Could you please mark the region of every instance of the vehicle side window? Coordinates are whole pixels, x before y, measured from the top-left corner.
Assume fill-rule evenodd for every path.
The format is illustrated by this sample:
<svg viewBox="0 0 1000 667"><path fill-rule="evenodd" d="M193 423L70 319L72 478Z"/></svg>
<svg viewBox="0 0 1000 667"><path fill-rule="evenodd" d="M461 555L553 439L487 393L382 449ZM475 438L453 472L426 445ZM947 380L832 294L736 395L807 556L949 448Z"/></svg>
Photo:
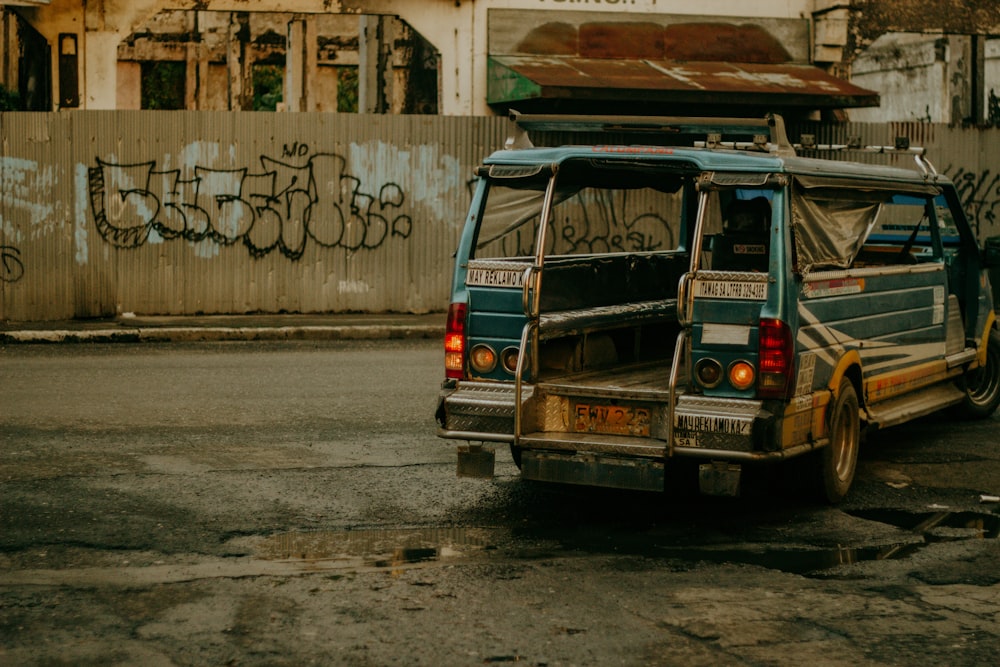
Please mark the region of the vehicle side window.
<svg viewBox="0 0 1000 667"><path fill-rule="evenodd" d="M928 198L897 195L884 203L876 219L869 236L852 263L854 267L883 266L913 264L941 257L940 244L936 242L940 232L933 223L936 219L936 210Z"/></svg>
<svg viewBox="0 0 1000 667"><path fill-rule="evenodd" d="M564 163L556 177L544 251L546 256L564 256L625 252L651 252L675 250L681 243L680 228L685 180L677 175L625 165L615 168L592 161L579 160ZM534 177L521 179L491 179L481 217L474 257L481 259L504 259L532 256L548 181Z"/></svg>
<svg viewBox="0 0 1000 667"><path fill-rule="evenodd" d="M921 192L894 192L890 190L859 191L847 188L815 188L810 190L801 189L793 192L792 201L793 230L798 271L804 273L816 270L905 265L942 259L940 222L932 195Z"/></svg>

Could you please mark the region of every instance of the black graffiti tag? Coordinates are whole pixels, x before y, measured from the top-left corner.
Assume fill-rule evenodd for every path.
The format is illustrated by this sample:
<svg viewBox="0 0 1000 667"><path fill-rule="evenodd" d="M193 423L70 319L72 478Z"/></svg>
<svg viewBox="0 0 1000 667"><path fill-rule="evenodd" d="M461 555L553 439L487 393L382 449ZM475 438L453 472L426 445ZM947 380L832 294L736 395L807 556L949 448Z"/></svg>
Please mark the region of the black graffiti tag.
<svg viewBox="0 0 1000 667"><path fill-rule="evenodd" d="M310 242L325 248L342 248L353 251L377 249L390 237L409 238L413 221L403 210L405 195L399 184L382 184L375 195L364 192L361 180L347 172L345 159L337 154L315 153L301 164L260 156L261 171L252 173L246 168L226 170L195 166L193 179L182 179L180 170L157 170L155 161L121 164L96 159L97 166L89 169L90 205L99 234L109 243L120 248L142 247L153 233L166 240L179 238L194 242L207 240L224 246L242 243L252 257L263 257L276 250L291 260L299 260ZM308 154L308 146L297 144L282 149L288 158Z"/></svg>
<svg viewBox="0 0 1000 667"><path fill-rule="evenodd" d="M7 245L0 245L0 281L5 282L16 282L24 275L24 266L20 258L21 254L19 249L13 246Z"/></svg>
<svg viewBox="0 0 1000 667"><path fill-rule="evenodd" d="M997 233L998 216L1000 218L1000 174L993 174L988 170L978 173L959 167L948 166L944 171L954 182L964 209L976 234L980 239Z"/></svg>

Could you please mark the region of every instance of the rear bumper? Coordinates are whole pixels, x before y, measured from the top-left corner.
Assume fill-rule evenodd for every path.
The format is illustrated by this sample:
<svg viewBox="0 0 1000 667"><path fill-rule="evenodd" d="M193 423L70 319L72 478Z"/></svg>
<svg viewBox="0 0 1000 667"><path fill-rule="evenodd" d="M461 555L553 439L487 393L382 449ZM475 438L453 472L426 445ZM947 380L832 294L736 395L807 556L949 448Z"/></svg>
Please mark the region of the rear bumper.
<svg viewBox="0 0 1000 667"><path fill-rule="evenodd" d="M776 449L774 434L776 421L774 414L759 400L730 399L681 394L677 398L673 423L673 451L677 454L696 456L702 451L730 452L734 454L765 453Z"/></svg>
<svg viewBox="0 0 1000 667"><path fill-rule="evenodd" d="M710 398L705 396L679 394L674 408L672 441L669 445L668 410L652 411L662 416L659 423L650 424L650 438L565 432L525 434L519 442L524 451L548 452L564 456L568 454L611 457L616 460L642 459L664 461L672 456L739 462L779 460L813 449L819 442L781 451L776 435L779 430L779 419L763 401ZM469 441L514 443L514 387L511 383L468 382L445 385L439 396L437 415L439 437ZM522 409L526 424L533 423L533 387L523 386Z"/></svg>

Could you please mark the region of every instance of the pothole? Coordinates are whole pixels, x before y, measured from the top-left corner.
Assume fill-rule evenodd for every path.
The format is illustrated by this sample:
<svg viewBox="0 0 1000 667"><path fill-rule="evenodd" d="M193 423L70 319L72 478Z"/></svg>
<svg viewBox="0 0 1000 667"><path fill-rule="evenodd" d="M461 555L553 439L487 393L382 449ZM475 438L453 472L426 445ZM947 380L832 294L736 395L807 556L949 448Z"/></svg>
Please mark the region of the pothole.
<svg viewBox="0 0 1000 667"><path fill-rule="evenodd" d="M884 523L913 533L913 540L878 546L838 546L833 548L799 549L764 548L759 549L699 548L665 548L660 551L667 558L691 562L696 561L717 564L748 564L803 575L821 575L831 569L864 562L905 558L935 542L977 539L996 539L1000 534L1000 516L973 512L936 511L932 512L911 512L902 510L874 509L846 512L858 518Z"/></svg>
<svg viewBox="0 0 1000 667"><path fill-rule="evenodd" d="M605 526L589 526L572 530L532 530L519 535L500 528L464 527L427 527L400 529L368 529L333 531L288 532L254 540L253 559L322 568L396 568L407 565L475 560L489 556L504 560L517 561L589 554L632 555L695 565L700 563L752 565L796 574L821 576L832 569L870 561L905 558L935 542L995 538L1000 537L1000 515L950 511L918 512L878 509L849 511L850 516L889 525L911 533L910 539L897 540L890 544L825 547L794 546L784 547L776 541L730 546L713 541L711 545L697 545L698 536L688 534L682 543L674 543L661 532Z"/></svg>
<svg viewBox="0 0 1000 667"><path fill-rule="evenodd" d="M254 548L254 557L264 560L316 562L340 560L360 561L367 567L389 567L448 559L457 559L495 547L495 531L479 528L441 527L404 529L370 529L335 531L291 532L277 534L263 539Z"/></svg>
<svg viewBox="0 0 1000 667"><path fill-rule="evenodd" d="M964 511L960 512L943 511L925 512L912 512L901 510L874 509L870 510L855 510L847 513L859 518L888 524L923 535L929 541L938 541L946 539L994 539L1000 536L1000 515Z"/></svg>

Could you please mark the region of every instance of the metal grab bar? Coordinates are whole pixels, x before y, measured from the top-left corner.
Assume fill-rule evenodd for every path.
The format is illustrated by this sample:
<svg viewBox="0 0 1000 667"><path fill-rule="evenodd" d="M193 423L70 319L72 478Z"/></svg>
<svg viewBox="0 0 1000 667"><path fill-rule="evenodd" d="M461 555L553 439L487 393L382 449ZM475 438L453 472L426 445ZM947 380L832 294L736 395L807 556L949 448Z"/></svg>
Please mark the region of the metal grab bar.
<svg viewBox="0 0 1000 667"><path fill-rule="evenodd" d="M678 335L671 367L668 390L667 451L667 457L673 456L676 399L679 368L683 357L686 357L688 330L684 329Z"/></svg>
<svg viewBox="0 0 1000 667"><path fill-rule="evenodd" d="M527 318L531 319L537 316L536 310L537 306L537 301L531 298L534 293L537 293L537 289L533 290L532 279L538 267L533 265L525 269L523 274L522 297L522 311Z"/></svg>
<svg viewBox="0 0 1000 667"><path fill-rule="evenodd" d="M519 353L515 370L514 413L514 421L513 446L518 446L522 434L521 401L525 359L528 355L528 342L532 337L532 332L537 332L538 322L534 319L529 319L522 330ZM534 376L535 354L532 354L533 378Z"/></svg>
<svg viewBox="0 0 1000 667"><path fill-rule="evenodd" d="M689 295L690 286L695 275L689 272L682 275L678 283L677 310L678 322L685 328L690 327L691 323L691 312L693 308L693 303L689 303Z"/></svg>

